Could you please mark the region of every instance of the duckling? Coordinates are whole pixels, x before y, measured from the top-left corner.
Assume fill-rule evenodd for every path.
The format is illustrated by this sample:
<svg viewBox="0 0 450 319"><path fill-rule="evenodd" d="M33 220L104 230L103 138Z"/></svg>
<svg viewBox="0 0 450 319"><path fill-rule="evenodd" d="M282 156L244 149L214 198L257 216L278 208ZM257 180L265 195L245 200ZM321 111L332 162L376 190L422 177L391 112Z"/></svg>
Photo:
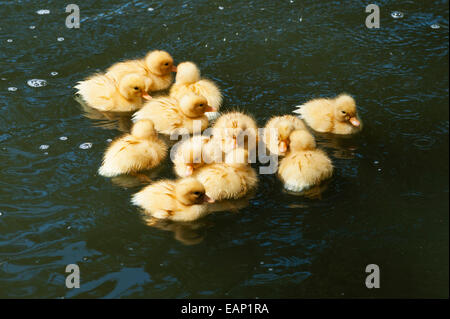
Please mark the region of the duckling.
<svg viewBox="0 0 450 319"><path fill-rule="evenodd" d="M134 194L131 201L135 205L144 209L147 214L159 219L165 219L182 222L191 221L198 219L208 214L208 208L207 203L212 203L215 201L206 195L204 186L197 180L193 178L186 178L175 181L169 180L162 180L154 183L144 188L138 193Z"/></svg>
<svg viewBox="0 0 450 319"><path fill-rule="evenodd" d="M204 136L195 136L183 142L182 142L175 147L173 159L175 173L181 177L187 177L192 175L196 169L208 163L222 162L223 158L223 153L215 139Z"/></svg>
<svg viewBox="0 0 450 319"><path fill-rule="evenodd" d="M137 73L146 77L152 81L148 91L158 91L166 89L171 85L173 78L171 73L177 71L177 70L172 57L168 52L160 50L150 51L143 59L131 60L120 62L113 65L107 69L106 74L111 77L119 80L126 75L132 73Z"/></svg>
<svg viewBox="0 0 450 319"><path fill-rule="evenodd" d="M208 118L205 116L205 112L211 111L215 111L215 109L209 106L205 97L189 92L179 100L174 98L168 97L155 98L144 105L142 109L137 112L133 115L133 121L137 121L143 119L151 119L155 123L155 127L158 132L169 135L173 133L180 132L184 129L191 134L196 129L197 121L199 121L201 127L198 127L203 131L209 124Z"/></svg>
<svg viewBox="0 0 450 319"><path fill-rule="evenodd" d="M183 62L178 65L175 81L170 90L170 96L177 98L180 98L188 92L192 92L204 96L207 100L209 105L219 111L222 101L222 95L217 85L212 81L201 77L199 68L192 62ZM215 119L219 116L219 112L206 112L205 114L209 120Z"/></svg>
<svg viewBox="0 0 450 319"><path fill-rule="evenodd" d="M312 129L319 132L327 132L337 134L352 134L362 130L362 123L358 115L355 100L350 95L342 94L332 99L330 98L321 98L312 100L303 105L297 107L299 108L293 112L301 115L301 116Z"/></svg>
<svg viewBox="0 0 450 319"><path fill-rule="evenodd" d="M143 99L151 99L147 92L149 86L152 81L138 74L129 74L125 76L118 82L108 76L101 74L96 74L83 81L78 82L76 86L77 92L90 107L103 111L126 112L137 110L143 106Z"/></svg>
<svg viewBox="0 0 450 319"><path fill-rule="evenodd" d="M255 149L258 142L258 128L255 120L250 116L240 112L234 111L222 115L219 117L213 126L213 133L215 138L222 139L224 152L227 152L238 147L243 147L251 152Z"/></svg>
<svg viewBox="0 0 450 319"><path fill-rule="evenodd" d="M264 129L264 134L263 136L264 142L269 151L273 154L281 156L284 156L288 150L289 146L289 135L295 130L305 130L307 129L303 121L295 116L291 115L280 116L272 117L267 123Z"/></svg>
<svg viewBox="0 0 450 319"><path fill-rule="evenodd" d="M230 199L238 199L244 197L256 188L258 184L258 179L257 174L253 168L248 163L248 151L242 148L237 148L226 154L225 161L224 163L214 163L205 165L198 168L191 174L204 185L207 195L214 200L219 201Z"/></svg>
<svg viewBox="0 0 450 319"><path fill-rule="evenodd" d="M290 191L296 192L300 192L318 184L332 175L333 171L333 166L331 161L325 153L321 150L316 148L316 144L313 136L307 130L295 130L289 135L290 143L290 150L286 157L281 160L278 171L278 175L283 183L285 188Z"/></svg>
<svg viewBox="0 0 450 319"><path fill-rule="evenodd" d="M99 169L99 174L107 177L111 177L123 174L132 173L153 168L157 166L167 156L167 147L165 143L158 138L152 121L148 120L141 120L134 124L130 134L126 134L112 142L104 154L102 166Z"/></svg>

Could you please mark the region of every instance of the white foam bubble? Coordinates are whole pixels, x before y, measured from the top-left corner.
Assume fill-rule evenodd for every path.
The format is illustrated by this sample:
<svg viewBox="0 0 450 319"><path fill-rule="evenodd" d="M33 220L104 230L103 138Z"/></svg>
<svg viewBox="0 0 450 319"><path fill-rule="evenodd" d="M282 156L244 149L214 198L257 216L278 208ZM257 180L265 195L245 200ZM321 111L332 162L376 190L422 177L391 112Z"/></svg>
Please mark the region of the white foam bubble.
<svg viewBox="0 0 450 319"><path fill-rule="evenodd" d="M79 147L81 149L90 149L92 147L92 143L88 142L84 142L86 143L82 143Z"/></svg>
<svg viewBox="0 0 450 319"><path fill-rule="evenodd" d="M440 25L438 24L432 24L430 27L433 29L439 29L440 27Z"/></svg>
<svg viewBox="0 0 450 319"><path fill-rule="evenodd" d="M8 44L9 43L12 43L13 41L13 39L7 39Z"/></svg>
<svg viewBox="0 0 450 319"><path fill-rule="evenodd" d="M106 142L111 143L112 141L112 139L108 138L106 141Z"/></svg>
<svg viewBox="0 0 450 319"><path fill-rule="evenodd" d="M27 81L27 84L31 87L43 87L47 85L47 84L46 80L40 79L31 79Z"/></svg>
<svg viewBox="0 0 450 319"><path fill-rule="evenodd" d="M151 12L154 11L154 8L150 7L151 8L146 9Z"/></svg>
<svg viewBox="0 0 450 319"><path fill-rule="evenodd" d="M55 76L58 75L58 72L54 71L50 73L51 76Z"/></svg>
<svg viewBox="0 0 450 319"><path fill-rule="evenodd" d="M64 37L58 37L57 40L59 42L61 42L65 40Z"/></svg>
<svg viewBox="0 0 450 319"><path fill-rule="evenodd" d="M64 136L60 136L62 137L59 137L59 140L64 141L68 140L68 137Z"/></svg>
<svg viewBox="0 0 450 319"><path fill-rule="evenodd" d="M218 9L220 10L224 10L224 7L223 6L219 6Z"/></svg>
<svg viewBox="0 0 450 319"><path fill-rule="evenodd" d="M8 91L13 92L17 91L17 88L15 87L8 87Z"/></svg>
<svg viewBox="0 0 450 319"><path fill-rule="evenodd" d="M39 9L41 10L36 11L37 14L42 15L50 14L50 10L46 9Z"/></svg>
<svg viewBox="0 0 450 319"><path fill-rule="evenodd" d="M40 150L45 150L49 149L50 146L45 144L41 145L39 147Z"/></svg>
<svg viewBox="0 0 450 319"><path fill-rule="evenodd" d="M34 25L32 25L28 27L30 28L28 29L34 30L36 27Z"/></svg>
<svg viewBox="0 0 450 319"><path fill-rule="evenodd" d="M392 17L396 19L403 18L404 16L404 14L402 12L398 11L393 11L391 14Z"/></svg>

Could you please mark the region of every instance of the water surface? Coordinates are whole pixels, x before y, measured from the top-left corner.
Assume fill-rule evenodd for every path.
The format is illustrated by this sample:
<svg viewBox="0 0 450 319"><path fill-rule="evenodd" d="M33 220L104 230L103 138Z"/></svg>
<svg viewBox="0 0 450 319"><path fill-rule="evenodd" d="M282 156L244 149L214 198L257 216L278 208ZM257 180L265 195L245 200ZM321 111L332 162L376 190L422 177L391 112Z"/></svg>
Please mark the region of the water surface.
<svg viewBox="0 0 450 319"><path fill-rule="evenodd" d="M448 73L448 1L377 1L381 9L381 29L365 28L365 8L361 1L135 1L113 0L81 5L81 29L65 28L65 2L54 1L0 1L0 195L0 297L37 297L41 298L102 297L152 298L217 297L273 298L298 297L448 297L448 130L449 126ZM198 63L204 75L218 82L224 93L224 111L238 108L254 115L261 127L270 116L290 113L296 106L311 98L349 92L355 96L365 125L363 133L348 139L316 134L319 145L331 155L336 173L320 195L307 197L286 194L275 176L262 176L258 191L246 207L210 216L192 225L149 227L129 200L140 188L132 179L107 180L96 173L108 141L130 128L126 117L111 121L84 112L74 97L74 83L122 59L138 57L155 48L171 51L177 63L188 59ZM74 262L81 268L81 289L65 289L65 267ZM374 263L381 267L381 289L365 288L365 266ZM160 177L174 177L168 162L155 174ZM46 86L32 87L26 82L33 79L46 80ZM401 11L404 18L394 19L391 12ZM50 10L49 14L37 14L37 10Z"/></svg>

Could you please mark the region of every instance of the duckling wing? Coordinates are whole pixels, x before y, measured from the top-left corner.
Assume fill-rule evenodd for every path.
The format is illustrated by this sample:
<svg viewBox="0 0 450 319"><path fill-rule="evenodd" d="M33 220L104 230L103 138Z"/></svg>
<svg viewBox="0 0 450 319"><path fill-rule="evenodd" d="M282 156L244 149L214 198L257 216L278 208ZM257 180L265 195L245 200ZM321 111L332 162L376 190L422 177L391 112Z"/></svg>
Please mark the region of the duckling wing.
<svg viewBox="0 0 450 319"><path fill-rule="evenodd" d="M78 84L74 87L77 89L77 93L82 96L85 102L91 107L104 111L108 111L114 107L114 97L116 93L117 89L114 81L110 78L104 75L100 74L96 74L83 81L78 82Z"/></svg>

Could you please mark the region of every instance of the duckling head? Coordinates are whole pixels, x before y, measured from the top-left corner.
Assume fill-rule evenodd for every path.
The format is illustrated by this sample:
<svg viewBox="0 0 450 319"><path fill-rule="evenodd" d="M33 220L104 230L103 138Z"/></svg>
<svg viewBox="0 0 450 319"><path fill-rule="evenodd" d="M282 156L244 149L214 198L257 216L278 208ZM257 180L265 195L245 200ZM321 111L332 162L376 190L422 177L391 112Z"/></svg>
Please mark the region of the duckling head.
<svg viewBox="0 0 450 319"><path fill-rule="evenodd" d="M281 155L285 154L288 150L290 142L289 138L291 134L295 129L294 125L290 121L286 120L282 120L279 124L277 128L278 130L278 146L279 152Z"/></svg>
<svg viewBox="0 0 450 319"><path fill-rule="evenodd" d="M138 138L147 139L151 138L156 136L156 130L155 130L153 121L146 119L142 119L144 120L140 120L134 124L131 130L131 135L132 135Z"/></svg>
<svg viewBox="0 0 450 319"><path fill-rule="evenodd" d="M225 157L225 163L231 165L247 165L248 163L248 155L249 157L248 151L243 148L235 148L227 153Z"/></svg>
<svg viewBox="0 0 450 319"><path fill-rule="evenodd" d="M194 83L200 80L201 78L200 71L196 64L192 63L194 62L184 62L180 63L177 67L177 73L175 81L180 84L187 84Z"/></svg>
<svg viewBox="0 0 450 319"><path fill-rule="evenodd" d="M304 130L296 130L291 133L289 137L290 143L290 150L296 152L294 151L299 151L312 150L316 148L316 145L314 137L308 132Z"/></svg>
<svg viewBox="0 0 450 319"><path fill-rule="evenodd" d="M336 104L335 113L336 118L341 122L348 122L355 127L360 127L361 125L360 121L357 114L356 104L354 99L350 96L346 94L341 94L335 100Z"/></svg>
<svg viewBox="0 0 450 319"><path fill-rule="evenodd" d="M200 167L204 164L203 157L203 144L200 138L194 137L189 141L182 145L180 149L180 154L176 160L178 165L182 168L180 171L180 175L187 177L191 176L193 174L194 170Z"/></svg>
<svg viewBox="0 0 450 319"><path fill-rule="evenodd" d="M254 121L248 116L240 112L232 112L227 114L226 114L219 119L214 127L214 134L222 138L224 145L225 152L226 151L240 147L243 141L245 144L249 137L256 138L254 135L256 129Z"/></svg>
<svg viewBox="0 0 450 319"><path fill-rule="evenodd" d="M176 199L184 205L189 206L202 204L206 202L210 202L211 203L215 201L206 195L204 186L197 180L193 178L186 178L181 180L176 184L175 189L175 193Z"/></svg>
<svg viewBox="0 0 450 319"><path fill-rule="evenodd" d="M153 73L160 76L164 76L177 71L177 67L174 64L173 58L168 52L160 50L155 50L148 53L145 58L145 63L148 69Z"/></svg>
<svg viewBox="0 0 450 319"><path fill-rule="evenodd" d="M180 107L183 113L187 116L191 118L197 118L203 116L205 112L215 112L216 109L208 105L207 99L201 95L197 95L194 93L190 92L183 96L180 101Z"/></svg>
<svg viewBox="0 0 450 319"><path fill-rule="evenodd" d="M128 74L121 79L119 83L119 91L123 96L129 100L137 99L141 97L150 101L151 97L147 92L151 84L151 80L138 74Z"/></svg>

